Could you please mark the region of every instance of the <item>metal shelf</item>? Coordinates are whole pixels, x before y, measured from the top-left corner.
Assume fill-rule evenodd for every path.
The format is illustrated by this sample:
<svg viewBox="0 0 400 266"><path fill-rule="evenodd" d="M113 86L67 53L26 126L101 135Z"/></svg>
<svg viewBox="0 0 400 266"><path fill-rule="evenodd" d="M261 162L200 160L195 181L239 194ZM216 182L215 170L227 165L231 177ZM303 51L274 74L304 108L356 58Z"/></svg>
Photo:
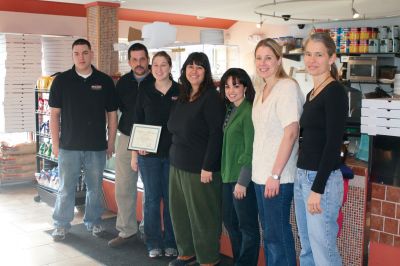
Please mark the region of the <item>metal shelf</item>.
<svg viewBox="0 0 400 266"><path fill-rule="evenodd" d="M48 156L37 153L36 156L43 159L54 162L54 163L58 163L58 160L54 158L52 158Z"/></svg>

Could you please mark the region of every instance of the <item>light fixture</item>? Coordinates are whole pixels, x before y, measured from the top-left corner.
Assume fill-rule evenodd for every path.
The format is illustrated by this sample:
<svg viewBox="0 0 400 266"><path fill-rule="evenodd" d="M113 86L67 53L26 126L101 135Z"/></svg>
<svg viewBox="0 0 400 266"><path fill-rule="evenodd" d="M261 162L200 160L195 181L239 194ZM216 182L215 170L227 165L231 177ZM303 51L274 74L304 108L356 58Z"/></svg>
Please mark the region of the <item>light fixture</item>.
<svg viewBox="0 0 400 266"><path fill-rule="evenodd" d="M256 23L256 28L261 29L264 21L263 19L263 15L262 14L258 14L260 15L260 22L258 23Z"/></svg>
<svg viewBox="0 0 400 266"><path fill-rule="evenodd" d="M368 20L399 16L400 12L400 9L390 10L391 14L377 15L373 12L367 13L359 13L355 8L354 4L355 0L267 0L262 0L269 3L259 5L255 7L254 12L257 16L262 16L265 22L265 18L281 19L285 23L317 23L337 21L352 21L356 19ZM317 11L313 13L303 12L302 6L308 6L312 6ZM338 12L335 10L349 10L350 5L350 12ZM257 23L261 25L262 27L262 23Z"/></svg>
<svg viewBox="0 0 400 266"><path fill-rule="evenodd" d="M355 10L354 5L354 0L352 0L352 15L353 19L356 19L360 17L360 14Z"/></svg>

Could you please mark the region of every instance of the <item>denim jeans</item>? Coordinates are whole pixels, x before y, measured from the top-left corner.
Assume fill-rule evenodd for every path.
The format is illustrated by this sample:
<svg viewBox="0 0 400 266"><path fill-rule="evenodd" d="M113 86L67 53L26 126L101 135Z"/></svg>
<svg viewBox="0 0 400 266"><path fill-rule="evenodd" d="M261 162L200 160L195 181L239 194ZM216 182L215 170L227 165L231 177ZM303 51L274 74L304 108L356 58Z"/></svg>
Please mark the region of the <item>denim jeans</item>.
<svg viewBox="0 0 400 266"><path fill-rule="evenodd" d="M265 185L255 185L260 220L263 231L263 238L265 258L266 265L271 266L296 266L296 257L294 241L290 220L290 210L293 197L293 183L289 183L285 184L281 184L279 190L279 194L272 198L268 198L264 197Z"/></svg>
<svg viewBox="0 0 400 266"><path fill-rule="evenodd" d="M317 172L308 170L298 169L297 176L295 180L295 209L297 225L301 244L300 264L310 266L342 266L342 261L337 246L336 241L338 230L337 220L340 208L342 204L343 196L343 179L340 170L332 171L326 184L324 193L321 198L321 202L322 214L310 214L307 208L307 201Z"/></svg>
<svg viewBox="0 0 400 266"><path fill-rule="evenodd" d="M141 176L144 186L145 193L144 212L144 229L146 245L148 250L159 248L176 248L176 244L169 211L169 198L168 194L169 184L169 160L165 158L138 156L138 163L140 170ZM161 199L163 202L163 219L161 221L160 207ZM162 232L161 223L163 221L164 233Z"/></svg>
<svg viewBox="0 0 400 266"><path fill-rule="evenodd" d="M234 266L257 266L260 242L260 235L258 217L257 202L253 182L250 182L246 191L246 197L242 199L237 199L232 195L236 184L236 182L231 183L223 183L223 222L225 227L228 232L232 249L234 260Z"/></svg>
<svg viewBox="0 0 400 266"><path fill-rule="evenodd" d="M86 202L85 213L83 221L89 230L95 225L101 224L101 216L104 211L103 202L102 182L104 169L106 160L106 151L81 151L60 149L58 159L60 184L57 195L53 216L55 227L68 229L71 227L70 223L74 217L75 195L77 182L81 174L81 168L84 172L84 181L87 187L86 196Z"/></svg>

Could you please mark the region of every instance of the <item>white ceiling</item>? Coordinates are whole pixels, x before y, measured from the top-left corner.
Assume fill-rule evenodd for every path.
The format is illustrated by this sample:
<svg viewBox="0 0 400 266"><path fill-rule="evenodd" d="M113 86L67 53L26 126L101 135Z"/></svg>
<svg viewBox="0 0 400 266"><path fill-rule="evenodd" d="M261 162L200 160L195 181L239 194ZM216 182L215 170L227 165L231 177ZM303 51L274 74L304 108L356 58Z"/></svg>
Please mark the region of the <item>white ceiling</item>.
<svg viewBox="0 0 400 266"><path fill-rule="evenodd" d="M290 19L286 23L280 16L285 15L289 15L293 18L324 20L347 20L352 18L352 0L128 0L124 1L116 0L102 0L106 2L121 2L121 8L174 13L204 17L220 18L251 22L260 22L260 16L254 13L256 12L279 16L279 18L273 18L266 16L261 17L267 23L279 24L293 23L311 23L311 21L302 21ZM362 16L368 19L400 16L400 7L399 0L354 0L354 7ZM83 4L94 2L96 0L48 0L48 1L76 3ZM271 4L263 8L256 8L266 4ZM279 4L273 5L274 2Z"/></svg>

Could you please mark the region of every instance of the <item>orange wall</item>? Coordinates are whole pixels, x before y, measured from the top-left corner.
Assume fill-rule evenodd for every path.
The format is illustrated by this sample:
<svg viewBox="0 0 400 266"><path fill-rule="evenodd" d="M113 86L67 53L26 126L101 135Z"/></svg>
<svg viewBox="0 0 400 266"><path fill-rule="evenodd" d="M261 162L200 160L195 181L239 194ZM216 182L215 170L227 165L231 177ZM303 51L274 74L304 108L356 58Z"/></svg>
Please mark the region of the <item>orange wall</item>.
<svg viewBox="0 0 400 266"><path fill-rule="evenodd" d="M371 266L399 266L400 264L400 247L395 247L387 245L374 242L370 242L369 250L369 254L368 265Z"/></svg>

